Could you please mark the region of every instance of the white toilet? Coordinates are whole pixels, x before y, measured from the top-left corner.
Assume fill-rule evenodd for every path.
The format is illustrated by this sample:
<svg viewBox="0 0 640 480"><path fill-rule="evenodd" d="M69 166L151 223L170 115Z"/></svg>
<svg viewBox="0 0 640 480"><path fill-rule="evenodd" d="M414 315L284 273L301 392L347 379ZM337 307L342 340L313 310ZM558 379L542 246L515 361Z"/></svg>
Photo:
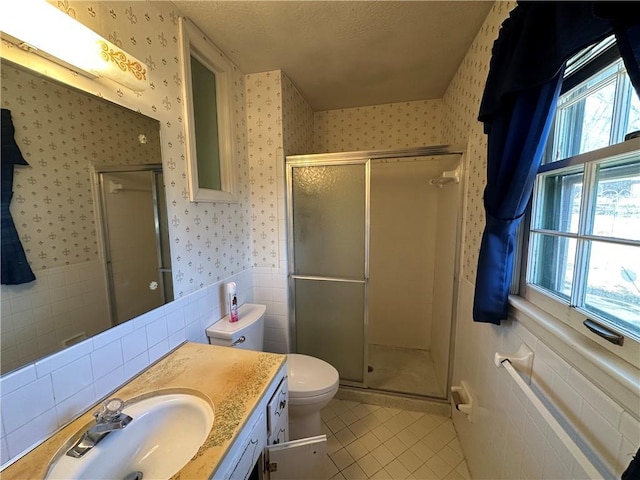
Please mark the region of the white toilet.
<svg viewBox="0 0 640 480"><path fill-rule="evenodd" d="M288 354L287 368L288 372L289 407L289 438L292 440L320 435L321 431L320 410L327 405L337 392L339 383L339 373L333 366L322 360L314 357L298 354ZM243 304L238 308L239 321L232 323L225 317L207 328L206 331L210 344L222 346L234 346L238 348L262 351L264 343L264 316L266 309L265 305L251 304Z"/></svg>
<svg viewBox="0 0 640 480"><path fill-rule="evenodd" d="M289 435L292 440L314 436L321 434L321 421L320 412L331 400L336 394L339 384L339 375L337 370L330 364L320 359L305 355L290 353L288 357L287 367L288 373L289 397Z"/></svg>

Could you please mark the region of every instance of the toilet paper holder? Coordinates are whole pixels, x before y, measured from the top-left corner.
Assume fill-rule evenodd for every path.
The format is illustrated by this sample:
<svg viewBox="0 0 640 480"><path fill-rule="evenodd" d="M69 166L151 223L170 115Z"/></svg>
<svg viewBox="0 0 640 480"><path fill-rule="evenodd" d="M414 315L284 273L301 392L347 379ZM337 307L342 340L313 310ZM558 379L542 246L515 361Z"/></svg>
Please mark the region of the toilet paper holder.
<svg viewBox="0 0 640 480"><path fill-rule="evenodd" d="M473 423L474 407L474 399L470 392L467 382L461 380L461 386L451 386L451 400L455 409L463 413L467 416L467 420L471 423Z"/></svg>

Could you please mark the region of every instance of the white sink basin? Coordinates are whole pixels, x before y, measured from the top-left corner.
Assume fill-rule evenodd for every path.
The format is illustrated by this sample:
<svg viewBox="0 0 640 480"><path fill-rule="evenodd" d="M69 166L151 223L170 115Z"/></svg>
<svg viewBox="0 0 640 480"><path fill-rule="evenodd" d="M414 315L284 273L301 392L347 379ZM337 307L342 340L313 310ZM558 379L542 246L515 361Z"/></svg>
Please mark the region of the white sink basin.
<svg viewBox="0 0 640 480"><path fill-rule="evenodd" d="M45 479L100 479L121 480L135 472L141 472L143 480L156 479L167 479L176 473L194 456L209 434L213 423L214 413L211 403L198 396L184 393L167 393L144 399L125 407L122 411L134 419L124 429L115 431L103 438L99 443L80 458L75 458L65 455L66 449L53 461Z"/></svg>

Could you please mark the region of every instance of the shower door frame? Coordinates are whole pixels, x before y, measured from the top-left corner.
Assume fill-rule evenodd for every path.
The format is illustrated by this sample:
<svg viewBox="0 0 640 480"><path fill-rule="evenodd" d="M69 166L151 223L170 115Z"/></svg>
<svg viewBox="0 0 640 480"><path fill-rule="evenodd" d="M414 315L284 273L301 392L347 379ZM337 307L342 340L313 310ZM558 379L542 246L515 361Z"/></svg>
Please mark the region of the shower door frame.
<svg viewBox="0 0 640 480"><path fill-rule="evenodd" d="M297 351L295 307L295 278L313 279L305 276L296 276L295 271L293 237L292 169L296 166L326 166L367 163L365 194L366 198L365 251L365 292L363 350L363 383L340 380L340 385L368 388L366 381L368 362L369 270L370 224L370 166L372 161L403 158L454 155L460 155L460 162L463 166L462 172L466 172L466 145L436 145L430 146L328 153L296 155L287 155L285 159L287 218L288 278L289 287L290 343L292 351ZM451 312L451 326L449 342L449 355L445 393L445 398L417 395L422 398L429 398L441 401L448 401L450 387L452 383L454 352L454 344L456 329L458 285L460 276L460 268L462 237L462 219L465 206L464 197L464 174L460 181L459 204L460 208L457 216L455 237L456 241ZM312 278L323 281L323 278ZM402 395L415 396L411 394Z"/></svg>
<svg viewBox="0 0 640 480"><path fill-rule="evenodd" d="M362 382L340 379L340 384L361 387L366 387L365 379L367 371L368 345L368 304L369 272L370 206L370 159L366 157L359 157L355 158L347 156L340 158L318 158L314 155L315 159L299 158L309 156L286 156L287 207L287 236L290 241L287 242L288 252L289 311L291 312L290 333L291 344L294 351L297 351L297 340L295 306L295 280L342 282L364 284L363 352L363 361ZM295 274L295 260L293 236L293 169L301 167L340 166L345 165L363 165L365 169L365 209L364 228L365 232L364 247L364 270L363 279L354 279L316 276L300 275Z"/></svg>
<svg viewBox="0 0 640 480"><path fill-rule="evenodd" d="M131 165L92 165L91 172L96 189L96 198L98 221L98 237L101 242L101 255L107 278L108 302L109 315L112 326L116 326L119 324L116 318L117 305L115 295L115 288L112 269L111 250L109 239L106 206L106 195L103 174L115 173L142 172L148 171L154 174L152 185L152 197L154 208L154 223L158 269L158 287L161 291L162 305L167 303L167 287L164 280L164 273L171 273L171 268L166 268L163 262L161 247L160 213L158 204L159 198L157 180L157 174L165 175L161 164L133 164Z"/></svg>

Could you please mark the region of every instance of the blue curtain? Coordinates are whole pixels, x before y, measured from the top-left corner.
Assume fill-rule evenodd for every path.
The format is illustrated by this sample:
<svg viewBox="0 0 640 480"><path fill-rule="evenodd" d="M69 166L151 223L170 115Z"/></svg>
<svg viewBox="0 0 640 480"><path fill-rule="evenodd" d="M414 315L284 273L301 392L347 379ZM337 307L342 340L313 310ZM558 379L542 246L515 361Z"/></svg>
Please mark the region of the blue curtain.
<svg viewBox="0 0 640 480"><path fill-rule="evenodd" d="M628 74L636 92L640 95L640 26L635 25L625 28L619 28L616 32L616 40Z"/></svg>
<svg viewBox="0 0 640 480"><path fill-rule="evenodd" d="M636 91L640 91L640 10L635 2L519 2L501 28L498 38L493 46L491 63L479 115L488 136L487 183L484 193L486 223L479 254L474 300L473 317L475 321L497 324L507 318L509 293L513 267L516 230L525 212L533 190L533 185L556 106L566 60L582 49L615 33L623 57Z"/></svg>
<svg viewBox="0 0 640 480"><path fill-rule="evenodd" d="M13 187L14 165L20 165L27 166L28 164L22 155L17 144L14 139L15 130L12 122L10 110L1 109L1 135L0 188L0 222L1 283L13 285L27 283L36 279L29 265L10 212L10 204L13 193Z"/></svg>
<svg viewBox="0 0 640 480"><path fill-rule="evenodd" d="M520 94L515 101L510 116L501 116L493 125L488 140L487 184L484 194L486 224L482 239L478 263L473 314L475 320L499 324L507 315L508 304L507 299L511 282L517 227L527 207L550 127L561 84L560 74L542 86Z"/></svg>

